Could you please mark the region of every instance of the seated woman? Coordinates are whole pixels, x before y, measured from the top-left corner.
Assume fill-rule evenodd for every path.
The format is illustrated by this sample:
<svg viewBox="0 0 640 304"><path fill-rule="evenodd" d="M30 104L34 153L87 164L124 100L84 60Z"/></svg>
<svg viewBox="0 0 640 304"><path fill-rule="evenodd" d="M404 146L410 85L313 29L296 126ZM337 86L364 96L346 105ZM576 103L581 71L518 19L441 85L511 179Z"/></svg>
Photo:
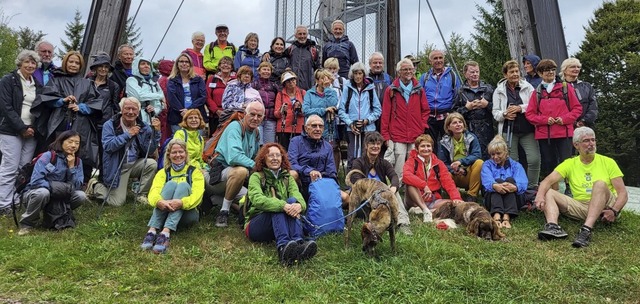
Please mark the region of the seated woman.
<svg viewBox="0 0 640 304"><path fill-rule="evenodd" d="M392 164L380 156L381 150L384 139L380 133L374 131L368 133L364 138L365 148L362 156L353 160L352 166L352 170L359 170L366 175L356 174L352 174L350 180L352 184L363 178L376 179L386 184L390 183L390 190L395 193L398 204L398 223L399 231L407 235L412 235L408 214L398 191L400 184L399 179Z"/></svg>
<svg viewBox="0 0 640 304"><path fill-rule="evenodd" d="M173 139L179 139L187 143L187 151L189 158L189 164L199 169L208 171L208 164L203 160L202 155L205 143L201 131L205 129L206 123L199 109L187 109L182 117L182 121L178 126L181 128L175 132ZM204 179L208 179L208 174L206 174Z"/></svg>
<svg viewBox="0 0 640 304"><path fill-rule="evenodd" d="M303 234L302 225L299 219L306 208L306 203L302 196L294 179L289 172L291 168L286 152L282 146L276 143L268 143L259 150L255 162L254 173L250 176L248 190L248 197L251 203L246 214L247 220L244 228L245 234L252 242L269 242L275 239L280 263L286 266L292 265L296 261L311 259L317 252L317 245L314 240L303 241Z"/></svg>
<svg viewBox="0 0 640 304"><path fill-rule="evenodd" d="M27 203L26 211L21 217L18 235L22 236L30 233L36 225L40 217L40 211L52 201L61 201L66 204L73 210L80 206L86 199L86 195L81 189L83 182L83 168L82 161L79 156L79 150L81 142L79 133L72 130L61 132L50 146L50 151L43 153L38 159L34 167L30 182L26 187L24 196ZM74 227L73 218L67 219L63 226L65 228ZM57 218L54 224L59 224Z"/></svg>
<svg viewBox="0 0 640 304"><path fill-rule="evenodd" d="M440 191L443 187L448 194L449 198L456 203L462 202L460 194L450 174L447 174L446 165L432 153L434 143L432 137L426 134L417 137L415 141L415 148L409 152L409 157L403 166L403 182L407 185L406 189L405 200L408 207L417 206L423 211L424 217L423 221L427 222L431 221L431 210L435 209L447 201L442 198Z"/></svg>
<svg viewBox="0 0 640 304"><path fill-rule="evenodd" d="M148 224L149 229L141 245L142 250L153 249L154 253L165 253L169 245L171 231L176 231L178 226L188 227L198 222L199 218L197 207L202 201L204 190L204 177L201 171L189 164L189 157L186 143L179 139L173 139L168 143L164 158L164 169L157 172L154 178L148 197L149 204L154 207L153 212ZM161 229L160 234L156 233Z"/></svg>
<svg viewBox="0 0 640 304"><path fill-rule="evenodd" d="M481 172L482 183L486 192L484 204L500 227L511 228L510 220L517 216L518 212L517 199L516 195L522 195L527 188L528 180L526 173L521 164L510 158L507 144L499 134L487 146L490 159L484 162Z"/></svg>
<svg viewBox="0 0 640 304"><path fill-rule="evenodd" d="M467 190L467 201L476 202L478 193L480 189L480 174L482 167L482 154L478 138L472 133L467 130L467 126L463 116L459 113L455 112L447 116L445 120L444 127L446 133L440 141L440 148L438 152L438 158L445 163L455 182L456 186L463 188Z"/></svg>

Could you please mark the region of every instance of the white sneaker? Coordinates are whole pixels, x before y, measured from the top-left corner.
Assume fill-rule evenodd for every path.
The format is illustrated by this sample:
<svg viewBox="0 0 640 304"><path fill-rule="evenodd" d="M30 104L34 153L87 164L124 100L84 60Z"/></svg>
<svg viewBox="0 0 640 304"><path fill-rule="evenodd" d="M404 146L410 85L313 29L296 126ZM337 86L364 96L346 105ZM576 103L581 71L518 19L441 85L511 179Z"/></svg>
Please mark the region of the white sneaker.
<svg viewBox="0 0 640 304"><path fill-rule="evenodd" d="M423 212L421 208L419 207L411 207L408 211L409 214L423 214Z"/></svg>
<svg viewBox="0 0 640 304"><path fill-rule="evenodd" d="M18 232L18 236L23 236L29 234L32 230L34 228L28 227L22 227L24 228L20 228L20 230Z"/></svg>
<svg viewBox="0 0 640 304"><path fill-rule="evenodd" d="M427 223L428 222L432 222L433 220L432 212L428 209L424 210L423 218L423 222Z"/></svg>
<svg viewBox="0 0 640 304"><path fill-rule="evenodd" d="M91 178L87 183L85 191L86 196L90 199L94 199L95 197L95 193L94 188L98 181L96 178Z"/></svg>
<svg viewBox="0 0 640 304"><path fill-rule="evenodd" d="M147 195L140 195L136 197L136 202L142 205L149 205L149 202L147 197L145 196Z"/></svg>

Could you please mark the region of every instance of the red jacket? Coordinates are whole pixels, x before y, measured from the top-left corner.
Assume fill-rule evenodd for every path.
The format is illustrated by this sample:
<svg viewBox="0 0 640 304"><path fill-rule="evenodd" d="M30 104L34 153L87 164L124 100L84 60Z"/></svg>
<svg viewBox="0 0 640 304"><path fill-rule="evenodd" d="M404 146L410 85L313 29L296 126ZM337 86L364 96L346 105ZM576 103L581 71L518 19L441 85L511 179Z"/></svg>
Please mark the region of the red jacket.
<svg viewBox="0 0 640 304"><path fill-rule="evenodd" d="M442 197L438 191L443 187L449 195L450 199L455 200L462 200L461 196L445 164L437 158L435 154L430 154L431 160L431 167L429 171L428 179L425 178L425 163L419 158L416 149L410 151L409 157L405 163L403 169L403 174L402 181L407 185L418 188L421 192L427 184L438 200ZM440 170L437 175L435 170ZM435 176L438 175L439 179Z"/></svg>
<svg viewBox="0 0 640 304"><path fill-rule="evenodd" d="M291 133L292 131L294 114L292 108L291 100L288 94L285 93L286 88L276 94L275 107L274 115L277 119L276 131L279 133L285 132L286 133ZM296 102L300 102L300 110L297 117L297 124L294 133L298 134L302 133L302 129L304 124L304 114L302 111L302 104L306 91L302 89L296 87L296 97L295 95ZM282 125L282 114L280 110L283 104L286 104L287 108L287 113L285 121L285 127L283 132Z"/></svg>
<svg viewBox="0 0 640 304"><path fill-rule="evenodd" d="M403 96L399 78L396 78L390 86L385 90L382 105L382 113L380 118L381 124L381 134L385 140L389 140L400 143L411 143L428 128L427 122L430 111L426 96L422 87L414 77L413 81L413 88L410 93L408 104Z"/></svg>
<svg viewBox="0 0 640 304"><path fill-rule="evenodd" d="M525 113L525 117L535 128L535 139L560 138L573 137L573 125L582 113L582 107L575 93L573 86L565 83L567 87L568 107L563 95L563 82L556 82L550 94L544 88L540 88L541 97L539 105L538 102L537 90L534 90L530 98L528 106ZM560 117L562 120L562 125L555 124L551 125L548 124L549 117Z"/></svg>
<svg viewBox="0 0 640 304"><path fill-rule="evenodd" d="M218 109L222 110L222 97L228 82L237 78L234 72L232 72L229 80L225 83L219 73L214 75L210 75L206 81L207 99L207 106L211 114L215 114Z"/></svg>

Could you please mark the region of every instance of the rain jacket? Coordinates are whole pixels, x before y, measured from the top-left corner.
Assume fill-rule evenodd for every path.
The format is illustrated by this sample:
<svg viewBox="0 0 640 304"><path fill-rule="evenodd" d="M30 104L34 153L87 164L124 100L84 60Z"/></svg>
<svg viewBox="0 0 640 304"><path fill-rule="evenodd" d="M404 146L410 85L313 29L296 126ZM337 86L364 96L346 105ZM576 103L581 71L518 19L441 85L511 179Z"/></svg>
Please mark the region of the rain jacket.
<svg viewBox="0 0 640 304"><path fill-rule="evenodd" d="M331 107L338 107L338 100L336 90L329 88L325 88L323 94L321 95L316 91L316 87L314 86L306 92L302 106L302 111L305 116L305 120L311 115L315 114L323 118L325 126L323 133L323 138L332 142L333 140L329 133L332 127L334 132L333 137L337 137L337 132L335 129L335 118L333 122L328 122L326 112L327 114L326 108Z"/></svg>
<svg viewBox="0 0 640 304"><path fill-rule="evenodd" d="M428 185L431 192L435 195L436 199L442 198L440 191L443 188L449 195L450 199L455 200L460 200L462 199L453 179L448 172L445 164L437 157L432 152L430 155L430 165L428 170L424 170L426 165L422 159L418 156L418 152L414 149L410 151L409 156L403 167L403 174L402 180L404 184L415 187L422 192L423 189ZM429 175L425 176L425 171L427 171ZM438 174L436 174L436 170L438 170Z"/></svg>
<svg viewBox="0 0 640 304"><path fill-rule="evenodd" d="M349 39L347 35L345 35L338 39L331 37L329 41L323 46L322 51L322 56L323 64L329 58L333 57L338 59L339 64L339 69L338 74L343 77L347 78L348 76L351 65L359 61L358 55L355 46Z"/></svg>
<svg viewBox="0 0 640 304"><path fill-rule="evenodd" d="M168 100L169 108L167 120L168 124L173 125L179 124L183 118L180 111L185 108L184 95L185 95L182 83L182 77L179 75L168 80L167 89ZM187 109L198 109L206 123L209 120L205 110L205 105L207 96L205 84L202 78L197 75L189 80L189 87L192 103Z"/></svg>
<svg viewBox="0 0 640 304"><path fill-rule="evenodd" d="M149 60L142 58L137 58L132 65L132 76L126 79L126 92L127 96L136 98L140 101L142 108L140 112L140 116L145 123L150 124L151 121L149 115L146 110L146 105L152 105L154 108L155 115L159 115L163 109L162 99L164 99L164 94L160 87L153 79L153 67L148 76L148 80L139 72L139 63L142 61L150 62Z"/></svg>
<svg viewBox="0 0 640 304"><path fill-rule="evenodd" d="M517 190L517 194L522 194L527 190L528 182L528 177L521 164L508 157L503 166L499 166L493 159L486 160L483 164L481 172L481 182L486 192L495 192L493 185L497 179L505 180L510 177L513 177L516 182Z"/></svg>
<svg viewBox="0 0 640 304"><path fill-rule="evenodd" d="M295 101L300 104L300 109L297 113L296 123L295 130L293 128L294 116L294 112L292 109L292 101L290 96L286 93L286 89L284 89L276 95L275 110L274 115L277 119L276 130L278 132L293 133L298 134L302 133L304 122L304 114L301 107L303 102L304 97L306 93L305 90L295 87ZM287 112L285 120L284 131L282 127L282 122L283 116L280 110L284 104L286 106Z"/></svg>
<svg viewBox="0 0 640 304"><path fill-rule="evenodd" d="M302 208L301 212L304 214L306 207L306 203L298 188L298 186L294 179L287 170L281 170L277 176L269 169L265 168L262 172L264 179L264 188L260 174L256 172L252 173L249 179L248 190L248 195L251 202L251 206L247 212L246 217L250 220L245 224L245 228L251 219L259 214L266 212L277 213L282 213L288 197L294 197ZM273 195L271 189L274 189L275 197ZM286 184L285 179L289 181Z"/></svg>
<svg viewBox="0 0 640 304"><path fill-rule="evenodd" d="M324 140L316 140L312 139L306 134L293 137L290 142L288 154L292 169L298 172L302 185L309 185L311 180L309 175L311 171L316 170L322 174L322 177L337 179L337 173L333 155L333 150L331 144Z"/></svg>
<svg viewBox="0 0 640 304"><path fill-rule="evenodd" d="M553 83L554 86L550 94L540 84L540 100L538 100L538 93L536 89L531 95L525 116L535 128L535 139L564 138L569 138L573 136L574 124L578 118L582 113L582 107L575 94L573 87L566 83L561 81ZM554 124L549 125L547 120L551 117L561 117L563 125ZM563 86L566 86L568 101L566 101L563 95Z"/></svg>
<svg viewBox="0 0 640 304"><path fill-rule="evenodd" d="M1 115L0 122L0 134L6 134L14 136L19 136L29 127L24 124L21 118L22 109L24 98L22 85L20 76L18 71L16 70L0 78L0 111ZM36 96L42 93L43 86L37 81L35 81L36 92ZM33 120L33 124L37 121Z"/></svg>
<svg viewBox="0 0 640 304"><path fill-rule="evenodd" d="M290 60L290 65L297 78L297 86L304 90L308 90L313 87L315 82L314 73L316 69L321 68L320 56L320 52L315 42L310 40L306 40L305 43L301 43L296 40L285 50L285 54Z"/></svg>
<svg viewBox="0 0 640 304"><path fill-rule="evenodd" d="M254 78L258 78L258 68L261 62L261 58L259 49L257 48L254 50L250 50L245 46L243 45L239 47L238 51L235 56L234 61L234 70L238 71L241 66L247 66L251 68L253 72Z"/></svg>
<svg viewBox="0 0 640 304"><path fill-rule="evenodd" d="M54 181L70 183L74 190L81 190L84 178L82 160L80 159L76 160L77 165L73 168L69 168L67 163L66 156L62 151L56 151L56 160L54 165L51 164L51 159L52 155L50 151L46 151L37 160L32 173L30 181L26 188L27 189L45 188L51 190L50 182Z"/></svg>
<svg viewBox="0 0 640 304"><path fill-rule="evenodd" d="M464 131L463 135L465 147L466 157L458 160L462 166L468 167L472 165L475 161L481 159L482 156L479 142L476 136L472 133L468 131ZM440 147L438 153L438 158L442 160L446 165L449 171L453 174L453 171L450 166L453 162L454 154L454 147L453 140L452 136L448 135L444 135L440 142Z"/></svg>
<svg viewBox="0 0 640 304"><path fill-rule="evenodd" d="M429 117L430 111L429 105L421 85L413 78L413 87L409 95L409 101L405 100L400 84L400 80L398 77L385 91L382 104L381 121L381 134L385 141L389 140L400 143L411 143L428 128L427 121Z"/></svg>
<svg viewBox="0 0 640 304"><path fill-rule="evenodd" d="M347 130L351 132L351 125L354 121L368 119L368 125L364 127L366 132L376 131L375 123L380 117L382 111L378 97L375 91L375 87L371 78L364 78L364 89L360 93L352 81L347 81L344 86L338 113L341 120L343 122L347 125ZM345 108L349 94L348 91L352 91L351 100L349 103L349 109ZM373 104L371 105L370 95L373 95Z"/></svg>
<svg viewBox="0 0 640 304"><path fill-rule="evenodd" d="M477 136L481 146L482 156L483 159L488 159L487 146L494 136L493 125L493 117L492 113L493 105L493 87L490 85L480 81L478 88L471 88L466 81L458 92L456 101L454 105L454 110L462 115L467 123L469 130ZM485 108L470 110L466 108L466 102L484 98L488 103Z"/></svg>
<svg viewBox="0 0 640 304"><path fill-rule="evenodd" d="M192 183L191 184L191 191L189 195L181 198L182 204L182 210L191 210L199 206L202 201L204 192L205 184L204 185L205 180L202 171L196 168L196 169L192 171L191 176ZM149 191L148 197L149 205L156 207L157 203L162 199L161 193L166 183L167 176L166 169L163 168L156 173ZM189 165L185 165L181 171L176 171L170 166L170 171L171 181L174 181L178 183L183 182L187 182L187 172L189 168Z"/></svg>
<svg viewBox="0 0 640 304"><path fill-rule="evenodd" d="M421 76L419 82L424 88L431 112L432 115L436 115L440 113L444 113L451 112L455 101L457 97L457 93L461 84L459 78L451 67L445 67L442 74L438 79L433 73L433 69L431 69L426 73Z"/></svg>

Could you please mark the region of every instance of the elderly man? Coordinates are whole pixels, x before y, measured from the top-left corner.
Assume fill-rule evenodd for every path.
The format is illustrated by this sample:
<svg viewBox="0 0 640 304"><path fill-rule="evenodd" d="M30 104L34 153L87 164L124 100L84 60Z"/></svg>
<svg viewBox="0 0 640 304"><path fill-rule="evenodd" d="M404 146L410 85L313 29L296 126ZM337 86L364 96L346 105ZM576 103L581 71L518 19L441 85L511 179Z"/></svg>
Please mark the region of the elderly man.
<svg viewBox="0 0 640 304"><path fill-rule="evenodd" d="M404 58L396 65L396 71L399 76L393 82L385 91L382 104L381 125L381 134L387 144L387 148L384 158L392 164L397 175L402 181L402 175L404 164L410 151L413 147L415 139L420 135L428 128L427 121L430 112L430 108L421 85L417 81L414 76L414 67L411 60Z"/></svg>
<svg viewBox="0 0 640 304"><path fill-rule="evenodd" d="M297 83L298 87L304 90L309 90L314 84L314 70L321 68L319 49L315 42L308 39L308 31L307 26L299 25L296 27L295 36L296 40L285 51L285 56L289 57L290 61L290 65L293 71L297 76Z"/></svg>
<svg viewBox="0 0 640 304"><path fill-rule="evenodd" d="M591 239L592 231L597 220L606 223L614 223L618 218L620 212L627 202L628 196L623 180L623 175L617 164L613 159L596 153L596 140L594 131L587 127L579 127L574 131L573 144L580 156L567 159L556 167L554 171L541 182L535 200L536 206L544 212L546 221L543 230L538 233L538 238L543 241L557 239L566 238L567 234L558 224L558 219L560 212L574 219L585 221L571 246L579 248L588 246ZM568 179L573 194L573 198L549 188L554 184L564 179Z"/></svg>
<svg viewBox="0 0 640 304"><path fill-rule="evenodd" d="M139 189L135 200L141 204L148 205L147 195L157 168L157 164L155 160L149 157L156 150L160 140L160 133L161 127L159 119L154 117L151 121L151 125L144 123L140 117L141 104L135 97L127 97L120 100L120 106L122 113L114 116L104 124L102 136L103 152L103 172L101 172L101 183L94 178L88 181L86 192L88 197L106 201L107 204L114 206L122 206L125 202L130 178L139 178Z"/></svg>
<svg viewBox="0 0 640 304"><path fill-rule="evenodd" d="M265 111L264 105L261 102L255 101L248 104L245 110L245 115L243 119L239 121L234 121L230 123L223 132L217 145L215 151L220 154L216 159L224 168L221 174L221 181L225 183L225 192L222 206L215 223L215 227L224 227L228 226L229 211L232 203L235 199L239 199L247 193L247 188L243 186L244 182L248 178L250 171L255 165L254 159L259 149L259 135L258 128L264 119Z"/></svg>
<svg viewBox="0 0 640 304"><path fill-rule="evenodd" d="M424 88L431 112L429 116L428 122L432 138L437 146L444 133L444 121L448 114L453 111L453 107L461 82L455 72L451 67L445 67L445 58L444 53L440 50L433 50L429 55L429 61L432 68L420 77L420 83Z"/></svg>
<svg viewBox="0 0 640 304"><path fill-rule="evenodd" d="M118 97L126 97L126 81L128 77L132 76L132 66L134 59L135 54L134 50L132 46L128 44L123 44L118 47L117 54L118 58L114 64L114 68L111 75L110 79L118 84L120 91Z"/></svg>
<svg viewBox="0 0 640 304"><path fill-rule="evenodd" d="M391 79L389 74L384 71L384 58L381 52L375 52L370 55L368 62L369 64L369 77L373 78L376 93L381 101L382 99L382 95L387 87L391 84ZM377 123L378 128L379 130L379 123Z"/></svg>
<svg viewBox="0 0 640 304"><path fill-rule="evenodd" d="M43 86L47 84L50 79L53 78L53 74L51 72L57 67L53 64L52 60L54 49L53 45L47 41L43 40L37 42L35 46L36 51L40 57L41 61L41 66L36 69L33 75L37 82Z"/></svg>
<svg viewBox="0 0 640 304"><path fill-rule="evenodd" d="M191 40L193 48L187 48L182 52L186 54L190 57L193 64L194 72L198 75L205 79L206 70L205 70L203 62L203 57L202 50L205 44L205 36L203 32L197 31L192 34Z"/></svg>
<svg viewBox="0 0 640 304"><path fill-rule="evenodd" d="M229 29L227 25L223 24L216 25L215 31L217 39L206 46L204 50L204 60L203 64L207 74L215 74L218 69L218 64L221 58L226 56L234 59L237 49L234 44L228 41Z"/></svg>

